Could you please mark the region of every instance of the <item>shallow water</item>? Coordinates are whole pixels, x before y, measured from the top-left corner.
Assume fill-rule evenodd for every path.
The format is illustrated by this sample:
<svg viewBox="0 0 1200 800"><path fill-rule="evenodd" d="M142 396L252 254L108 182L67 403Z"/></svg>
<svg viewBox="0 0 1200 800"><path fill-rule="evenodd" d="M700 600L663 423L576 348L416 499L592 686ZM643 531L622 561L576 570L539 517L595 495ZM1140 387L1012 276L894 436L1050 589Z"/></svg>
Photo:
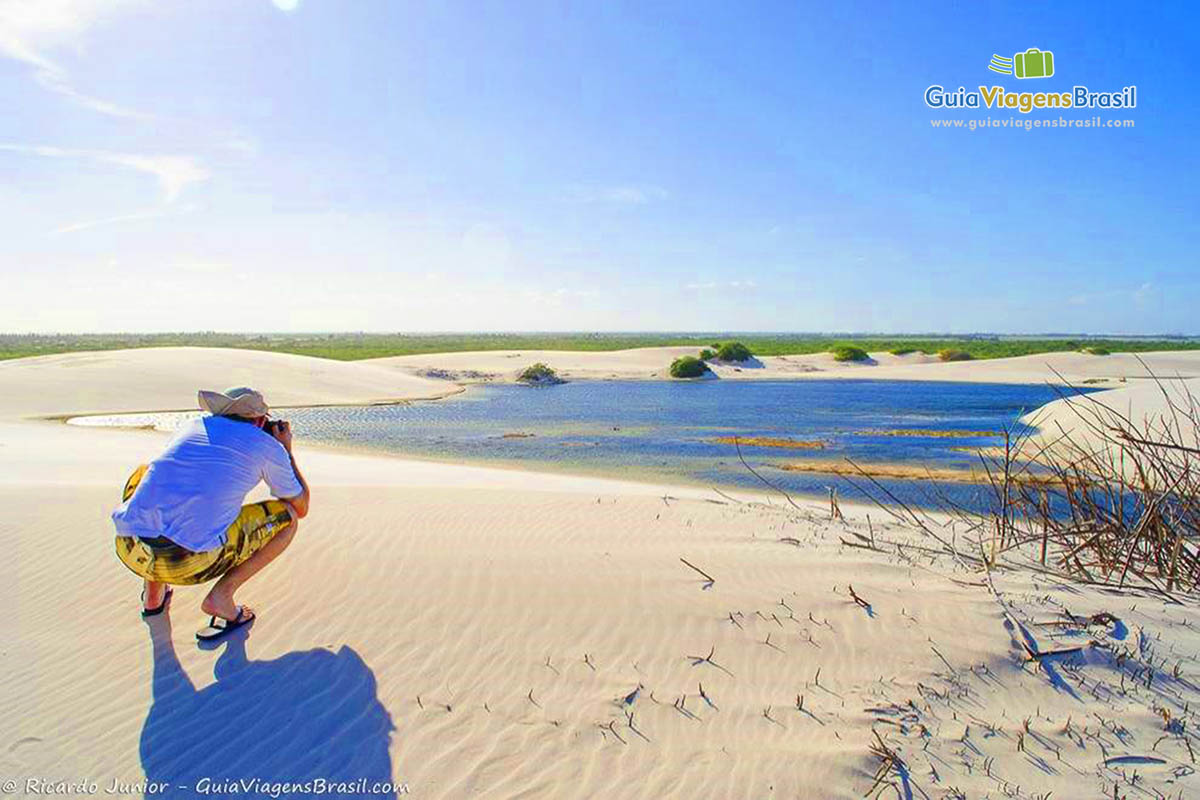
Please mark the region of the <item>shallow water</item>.
<svg viewBox="0 0 1200 800"><path fill-rule="evenodd" d="M297 438L446 460L467 460L708 485L763 488L739 460L735 445L718 439L764 437L810 443L806 450L741 444L742 454L765 478L791 493L823 496L834 486L843 498L862 499L862 493L845 478L825 473L783 471L782 465L824 462L900 465L964 470L979 465L976 449L1003 443L1000 433L1006 426L1022 432L1018 417L1059 396L1048 386L864 380L806 380L802 381L580 382L537 388L514 385L483 385L446 399L385 406L290 409L283 414L293 422ZM879 481L905 502L932 503L927 482L888 478ZM185 415L157 415L76 419L74 423L175 426ZM937 483L936 489L980 508L986 497L982 487L958 483Z"/></svg>

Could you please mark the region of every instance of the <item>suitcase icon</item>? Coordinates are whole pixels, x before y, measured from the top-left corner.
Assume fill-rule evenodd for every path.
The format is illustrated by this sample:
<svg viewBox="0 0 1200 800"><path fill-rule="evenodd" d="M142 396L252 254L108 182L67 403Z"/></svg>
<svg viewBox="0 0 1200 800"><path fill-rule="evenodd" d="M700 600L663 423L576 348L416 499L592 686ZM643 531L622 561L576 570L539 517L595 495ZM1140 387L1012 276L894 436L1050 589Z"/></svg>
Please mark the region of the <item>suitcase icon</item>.
<svg viewBox="0 0 1200 800"><path fill-rule="evenodd" d="M1037 48L1030 48L1023 53L1017 53L1014 57L1015 76L1020 79L1033 78L1044 78L1054 76L1054 64L1053 53L1049 51L1042 51Z"/></svg>

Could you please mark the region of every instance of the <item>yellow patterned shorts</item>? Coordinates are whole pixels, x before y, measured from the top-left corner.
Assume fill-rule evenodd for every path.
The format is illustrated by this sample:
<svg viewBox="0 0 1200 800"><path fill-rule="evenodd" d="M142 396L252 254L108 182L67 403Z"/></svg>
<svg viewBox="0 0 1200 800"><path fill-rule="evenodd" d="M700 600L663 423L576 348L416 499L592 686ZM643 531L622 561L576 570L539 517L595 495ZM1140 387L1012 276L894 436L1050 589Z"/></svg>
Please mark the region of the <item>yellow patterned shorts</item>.
<svg viewBox="0 0 1200 800"><path fill-rule="evenodd" d="M238 516L225 533L225 545L202 552L194 552L181 547L162 537L151 539L116 535L115 542L117 556L132 572L147 580L177 585L190 585L204 583L219 577L233 567L248 559L292 523L292 518L287 505L278 499L244 505ZM131 497L149 468L142 464L131 476L124 487L122 502Z"/></svg>

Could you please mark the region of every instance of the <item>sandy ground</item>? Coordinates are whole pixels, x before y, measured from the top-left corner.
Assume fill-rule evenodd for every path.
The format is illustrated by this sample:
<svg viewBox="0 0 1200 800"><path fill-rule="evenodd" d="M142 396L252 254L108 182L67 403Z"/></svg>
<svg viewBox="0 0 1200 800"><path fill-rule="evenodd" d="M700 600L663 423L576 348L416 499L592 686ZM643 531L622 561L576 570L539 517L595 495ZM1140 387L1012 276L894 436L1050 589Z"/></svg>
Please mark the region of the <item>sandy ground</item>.
<svg viewBox="0 0 1200 800"><path fill-rule="evenodd" d="M848 522L831 522L815 503L791 510L777 499L743 502L696 490L331 452L298 445L298 456L314 488L313 509L289 552L241 592L261 617L212 651L195 645L202 588L178 588L169 614L146 622L138 617L138 583L113 556L108 515L129 469L159 452L165 438L153 432L78 428L31 418L58 413L189 407L197 386L254 382L276 403L358 402L425 393L432 387L379 365L331 365L269 354L172 350L62 356L0 366L0 534L11 555L0 562L4 672L0 680L0 778L76 781L164 781L168 788L145 796L190 797L234 779L403 782L412 797L619 797L758 798L862 797L871 789L880 760L869 750L877 737L902 758L880 796L1034 798L1195 796L1200 789L1189 747L1199 747L1190 715L1200 700L1200 639L1189 607L1130 592L1112 593L1013 568L987 574L965 566L875 509L847 508ZM1080 616L1109 611L1117 623L1057 627L1065 610ZM1081 653L1031 662L1026 652L1082 645ZM143 797L136 785L110 796ZM712 576L711 586L682 557ZM281 796L317 796L294 788Z"/></svg>

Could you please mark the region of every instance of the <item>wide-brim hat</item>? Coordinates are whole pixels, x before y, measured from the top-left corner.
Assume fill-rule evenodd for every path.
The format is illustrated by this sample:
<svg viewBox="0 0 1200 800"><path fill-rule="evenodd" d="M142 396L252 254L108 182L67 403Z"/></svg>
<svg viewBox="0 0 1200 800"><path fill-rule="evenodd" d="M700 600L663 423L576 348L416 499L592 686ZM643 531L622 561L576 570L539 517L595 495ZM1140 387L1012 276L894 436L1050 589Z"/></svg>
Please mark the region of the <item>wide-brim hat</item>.
<svg viewBox="0 0 1200 800"><path fill-rule="evenodd" d="M217 416L234 416L250 418L268 416L269 409L261 393L249 387L234 387L221 392L202 390L198 391L198 401L200 408Z"/></svg>

